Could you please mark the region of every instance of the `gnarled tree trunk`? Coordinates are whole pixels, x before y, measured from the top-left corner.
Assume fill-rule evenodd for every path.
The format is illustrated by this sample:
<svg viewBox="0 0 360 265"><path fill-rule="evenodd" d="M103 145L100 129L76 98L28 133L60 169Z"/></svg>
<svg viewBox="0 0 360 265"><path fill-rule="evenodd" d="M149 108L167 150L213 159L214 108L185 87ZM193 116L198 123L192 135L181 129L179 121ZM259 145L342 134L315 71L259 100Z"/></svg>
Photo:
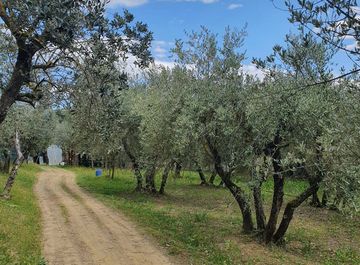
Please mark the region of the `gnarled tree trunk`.
<svg viewBox="0 0 360 265"><path fill-rule="evenodd" d="M319 187L315 189L314 189L313 193L311 197L312 197L310 204L311 206L316 207L322 207L322 204L318 196ZM311 179L311 181L309 181L310 186L314 185L314 183Z"/></svg>
<svg viewBox="0 0 360 265"><path fill-rule="evenodd" d="M171 161L165 165L164 170L162 175L162 179L161 184L159 191L159 194L164 194L164 192L167 181L169 173L174 163L174 161Z"/></svg>
<svg viewBox="0 0 360 265"><path fill-rule="evenodd" d="M122 142L125 152L129 158L132 164L132 165L137 182L136 189L136 191L142 191L143 187L142 188L143 182L143 178L141 173L139 164L135 156L131 151L125 138L122 141Z"/></svg>
<svg viewBox="0 0 360 265"><path fill-rule="evenodd" d="M201 181L200 185L208 185L205 175L201 167L197 161L195 161L196 170L198 173Z"/></svg>
<svg viewBox="0 0 360 265"><path fill-rule="evenodd" d="M243 219L243 231L246 233L252 232L254 228L253 224L250 204L248 202L245 193L241 188L231 181L231 176L230 172L226 172L223 167L221 158L216 147L211 143L210 139L206 137L207 144L212 155L214 163L215 168L218 174L222 180L226 187L232 194L239 206Z"/></svg>
<svg viewBox="0 0 360 265"><path fill-rule="evenodd" d="M3 173L8 174L10 170L10 161L11 163L10 158L11 160L10 155L10 151L8 150L4 150L3 153L4 159L4 163L2 169L1 169Z"/></svg>
<svg viewBox="0 0 360 265"><path fill-rule="evenodd" d="M272 242L273 236L275 232L279 214L282 206L284 193L283 188L284 190L284 178L282 174L283 168L282 170L281 161L280 144L281 140L279 131L277 132L272 143L268 144L265 150L265 155L271 155L274 172L273 175L274 187L272 205L270 214L268 222L265 229L265 242L268 243Z"/></svg>
<svg viewBox="0 0 360 265"><path fill-rule="evenodd" d="M32 62L32 57L36 50L34 50L28 47L27 46L24 40L18 39L17 43L19 47L16 62L9 82L3 91L0 97L0 125L4 121L10 108L20 96L20 90L23 85L31 78L29 78Z"/></svg>
<svg viewBox="0 0 360 265"><path fill-rule="evenodd" d="M310 204L311 206L316 207L320 207L322 206L320 200L318 196L318 192L319 188L315 188L317 189L314 189L313 193L311 197L312 197ZM311 186L317 183L317 182L316 178L310 176L310 175L306 169L305 166L305 164L302 164L303 170L302 169L304 177L308 180L310 186Z"/></svg>
<svg viewBox="0 0 360 265"><path fill-rule="evenodd" d="M285 209L282 220L275 234L273 235L272 240L273 242L278 243L282 241L287 230L293 217L296 208L300 206L302 203L319 190L319 186L324 177L324 173L322 169L322 149L321 144L317 143L316 147L317 161L318 165L318 169L314 177L309 176L309 179L311 179L311 185L303 192L293 200L288 203Z"/></svg>
<svg viewBox="0 0 360 265"><path fill-rule="evenodd" d="M277 243L281 241L283 238L286 232L293 217L294 212L296 208L300 206L303 202L313 194L315 190L319 189L319 184L320 183L316 182L293 200L288 203L285 209L282 220L277 231L273 237L273 242Z"/></svg>
<svg viewBox="0 0 360 265"><path fill-rule="evenodd" d="M110 178L113 179L114 179L115 173L115 162L113 159L111 167L111 173Z"/></svg>
<svg viewBox="0 0 360 265"><path fill-rule="evenodd" d="M181 174L182 167L181 163L177 161L175 161L175 167L174 178L179 178L181 177L180 172Z"/></svg>
<svg viewBox="0 0 360 265"><path fill-rule="evenodd" d="M156 169L155 164L149 164L145 173L146 186L146 190L151 193L156 193L157 191L155 185L155 177Z"/></svg>
<svg viewBox="0 0 360 265"><path fill-rule="evenodd" d="M260 183L254 187L253 190L253 194L255 209L257 226L257 230L262 231L264 231L265 230L266 220L265 212L264 211L262 198L261 191L261 184L263 183Z"/></svg>
<svg viewBox="0 0 360 265"><path fill-rule="evenodd" d="M24 158L24 157L21 151L20 140L19 133L17 129L15 132L14 142L17 155L17 157L15 161L7 181L4 188L2 195L5 199L9 199L10 197L10 193L16 178L18 170Z"/></svg>
<svg viewBox="0 0 360 265"><path fill-rule="evenodd" d="M217 173L215 169L214 169L211 174L209 181L209 184L214 185L215 177L216 179Z"/></svg>

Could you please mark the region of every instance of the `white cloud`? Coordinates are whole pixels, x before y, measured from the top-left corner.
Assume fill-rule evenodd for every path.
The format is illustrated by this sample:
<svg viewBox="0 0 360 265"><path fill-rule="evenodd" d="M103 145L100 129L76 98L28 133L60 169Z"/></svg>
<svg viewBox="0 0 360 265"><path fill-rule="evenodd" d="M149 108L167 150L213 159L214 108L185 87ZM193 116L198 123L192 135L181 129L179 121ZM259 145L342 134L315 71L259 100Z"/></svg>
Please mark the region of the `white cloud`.
<svg viewBox="0 0 360 265"><path fill-rule="evenodd" d="M321 28L315 27L313 27L312 30L315 34L321 33Z"/></svg>
<svg viewBox="0 0 360 265"><path fill-rule="evenodd" d="M360 13L360 6L352 6L351 8L353 12L357 14L358 16Z"/></svg>
<svg viewBox="0 0 360 265"><path fill-rule="evenodd" d="M167 50L164 48L160 46L155 46L157 47L154 47L155 56L158 58L162 58L166 57Z"/></svg>
<svg viewBox="0 0 360 265"><path fill-rule="evenodd" d="M360 48L358 44L358 42L354 41L356 42L351 43L353 44L346 45L346 47L345 48L350 51L354 51L357 47L357 49Z"/></svg>
<svg viewBox="0 0 360 265"><path fill-rule="evenodd" d="M352 51L355 51L355 49L359 49L360 47L360 42L356 42L358 41L351 35L347 35L343 37L344 41L345 39L346 41L345 49Z"/></svg>
<svg viewBox="0 0 360 265"><path fill-rule="evenodd" d="M266 73L263 71L259 69L253 64L251 63L252 64L243 65L242 67L242 71L245 73L258 78L262 81L265 77ZM176 66L176 62L172 61L156 60L155 60L153 65L151 66L156 68L163 67L172 69ZM187 65L188 70L189 69L191 69L195 66L190 65Z"/></svg>
<svg viewBox="0 0 360 265"><path fill-rule="evenodd" d="M170 69L174 68L176 64L175 62L163 61L159 60L155 60L154 63L155 67L157 67L161 66L166 68L170 68Z"/></svg>
<svg viewBox="0 0 360 265"><path fill-rule="evenodd" d="M346 40L355 41L355 38L351 35L345 35L343 38Z"/></svg>
<svg viewBox="0 0 360 265"><path fill-rule="evenodd" d="M148 66L150 67L146 69L142 69L137 66L132 62L128 62L125 67L125 71L128 75L131 80L140 80L144 78L147 74L148 70L160 70L164 67L169 69L173 69L174 68L176 64L175 62L159 60L156 60Z"/></svg>
<svg viewBox="0 0 360 265"><path fill-rule="evenodd" d="M143 79L146 74L147 70L145 69L141 69L137 66L134 64L135 58L132 56L130 56L127 62L128 63L122 64L124 63L119 63L119 69L123 70L129 75L130 79L135 80ZM265 77L266 73L263 71L259 69L253 64L246 64L248 65L243 65L241 70L245 73L255 77L262 81ZM170 69L173 69L177 64L176 62L172 61L168 61L159 59L155 59L155 61L148 67L150 68L148 69L159 70L163 67ZM195 66L193 65L188 65L185 67L191 70L192 69L193 70Z"/></svg>
<svg viewBox="0 0 360 265"><path fill-rule="evenodd" d="M109 7L123 6L126 7L134 7L146 4L147 2L148 4L148 0L111 0L109 4L108 3Z"/></svg>
<svg viewBox="0 0 360 265"><path fill-rule="evenodd" d="M161 41L153 41L152 46L152 52L155 58L155 60L164 60L164 59L169 57L169 53L170 49L173 45L173 44L174 43L165 41L159 40Z"/></svg>
<svg viewBox="0 0 360 265"><path fill-rule="evenodd" d="M232 3L234 4L230 4L228 7L229 10L232 10L243 7L243 5L238 3Z"/></svg>
<svg viewBox="0 0 360 265"><path fill-rule="evenodd" d="M261 70L257 68L254 64L250 64L246 65L243 65L242 68L243 71L248 74L256 77L262 80L265 78L265 73Z"/></svg>
<svg viewBox="0 0 360 265"><path fill-rule="evenodd" d="M167 44L168 42L161 40L157 40L152 42L154 43L152 44L157 45L163 45L163 46Z"/></svg>

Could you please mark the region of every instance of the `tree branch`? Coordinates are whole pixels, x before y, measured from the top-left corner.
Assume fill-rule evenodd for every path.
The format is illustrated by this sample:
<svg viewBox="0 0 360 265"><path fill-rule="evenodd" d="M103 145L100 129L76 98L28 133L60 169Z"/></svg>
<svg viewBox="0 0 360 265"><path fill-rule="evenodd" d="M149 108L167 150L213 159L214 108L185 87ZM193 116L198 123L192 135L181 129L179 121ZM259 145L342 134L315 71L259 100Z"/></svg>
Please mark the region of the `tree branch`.
<svg viewBox="0 0 360 265"><path fill-rule="evenodd" d="M16 97L16 101L18 101L30 104L34 109L35 107L35 103L37 99L38 101L38 97L31 93L23 93L25 94L20 94Z"/></svg>

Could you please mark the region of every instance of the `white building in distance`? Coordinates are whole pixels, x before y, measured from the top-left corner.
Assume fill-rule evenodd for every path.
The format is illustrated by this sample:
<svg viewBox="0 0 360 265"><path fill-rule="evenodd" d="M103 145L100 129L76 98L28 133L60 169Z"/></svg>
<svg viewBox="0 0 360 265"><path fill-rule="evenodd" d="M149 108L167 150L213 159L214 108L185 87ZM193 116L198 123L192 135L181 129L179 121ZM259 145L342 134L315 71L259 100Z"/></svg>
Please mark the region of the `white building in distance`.
<svg viewBox="0 0 360 265"><path fill-rule="evenodd" d="M60 165L63 161L62 150L59 146L55 145L52 145L47 148L48 164L49 165L51 166L56 165Z"/></svg>

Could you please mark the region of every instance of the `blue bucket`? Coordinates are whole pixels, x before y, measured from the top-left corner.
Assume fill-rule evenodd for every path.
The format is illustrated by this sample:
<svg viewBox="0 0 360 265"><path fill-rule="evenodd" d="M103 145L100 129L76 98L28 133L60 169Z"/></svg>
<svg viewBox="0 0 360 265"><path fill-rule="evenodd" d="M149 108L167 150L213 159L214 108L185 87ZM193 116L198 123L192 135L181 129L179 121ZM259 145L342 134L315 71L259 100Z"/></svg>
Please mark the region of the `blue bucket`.
<svg viewBox="0 0 360 265"><path fill-rule="evenodd" d="M95 173L96 177L100 177L102 174L102 169L96 169Z"/></svg>

